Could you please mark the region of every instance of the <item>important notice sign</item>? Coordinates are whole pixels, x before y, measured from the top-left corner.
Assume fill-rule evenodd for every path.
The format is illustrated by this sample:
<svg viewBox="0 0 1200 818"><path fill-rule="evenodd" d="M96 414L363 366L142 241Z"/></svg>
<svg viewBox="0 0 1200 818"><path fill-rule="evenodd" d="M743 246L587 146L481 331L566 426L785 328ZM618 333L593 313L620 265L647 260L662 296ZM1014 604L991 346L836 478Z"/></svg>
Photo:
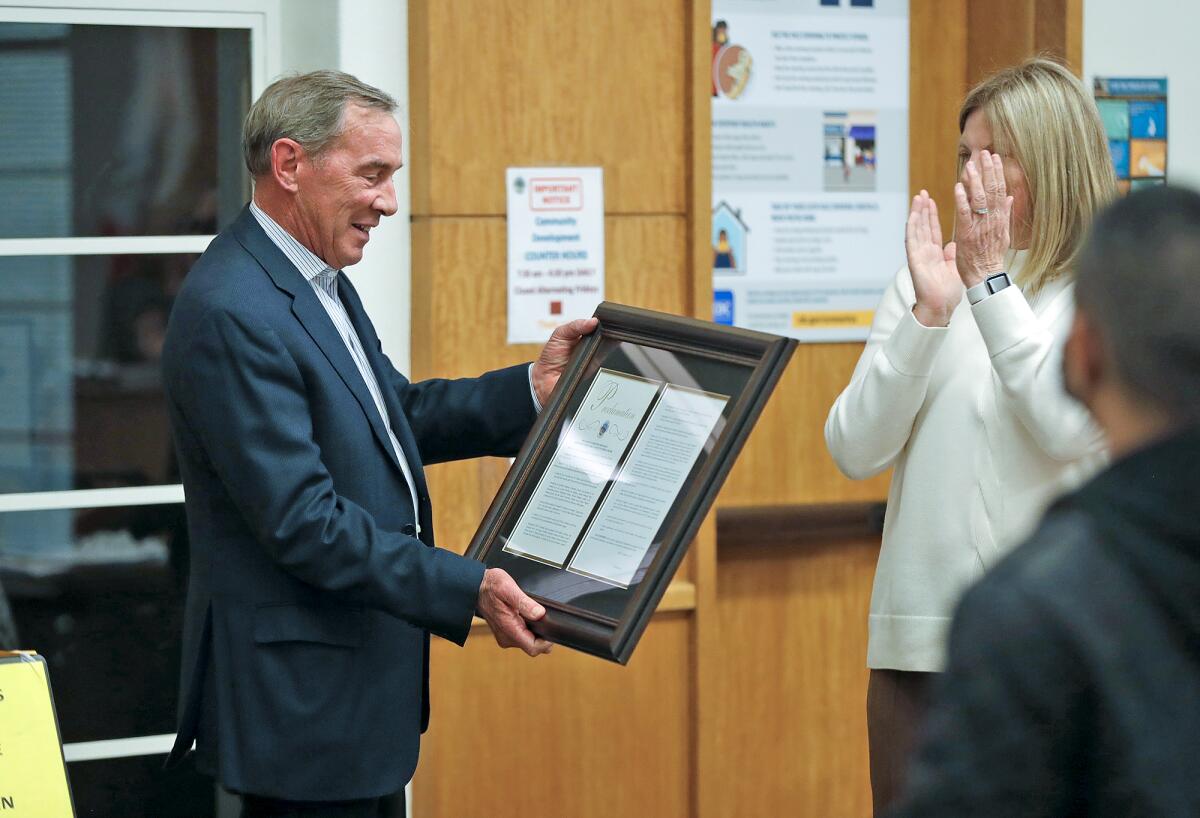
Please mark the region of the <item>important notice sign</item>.
<svg viewBox="0 0 1200 818"><path fill-rule="evenodd" d="M68 786L64 759L44 660L35 654L0 652L0 815L33 818L72 818L74 814Z"/></svg>
<svg viewBox="0 0 1200 818"><path fill-rule="evenodd" d="M571 318L590 316L604 297L604 213L602 168L561 167L557 168L511 168L507 169L508 279L508 343L543 343L555 327Z"/></svg>

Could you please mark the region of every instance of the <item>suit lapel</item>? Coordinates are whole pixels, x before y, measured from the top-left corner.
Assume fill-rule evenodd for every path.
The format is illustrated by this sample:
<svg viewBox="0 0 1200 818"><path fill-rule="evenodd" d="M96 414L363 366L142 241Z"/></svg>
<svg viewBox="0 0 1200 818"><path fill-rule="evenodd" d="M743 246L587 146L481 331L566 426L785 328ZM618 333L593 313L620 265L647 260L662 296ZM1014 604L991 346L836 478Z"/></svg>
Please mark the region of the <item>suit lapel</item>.
<svg viewBox="0 0 1200 818"><path fill-rule="evenodd" d="M293 296L292 312L327 359L339 377L356 399L365 415L376 438L395 467L401 469L379 413L367 387L344 341L307 281L276 245L269 239L247 206L233 225L236 238L259 262L278 287ZM383 390L386 403L388 390Z"/></svg>
<svg viewBox="0 0 1200 818"><path fill-rule="evenodd" d="M390 423L412 473L418 496L428 496L419 448L398 397L390 386L390 380L387 376L391 368L380 351L378 338L357 294L347 275L343 272L339 277L339 296L366 353L368 361L379 383L384 402L388 410Z"/></svg>

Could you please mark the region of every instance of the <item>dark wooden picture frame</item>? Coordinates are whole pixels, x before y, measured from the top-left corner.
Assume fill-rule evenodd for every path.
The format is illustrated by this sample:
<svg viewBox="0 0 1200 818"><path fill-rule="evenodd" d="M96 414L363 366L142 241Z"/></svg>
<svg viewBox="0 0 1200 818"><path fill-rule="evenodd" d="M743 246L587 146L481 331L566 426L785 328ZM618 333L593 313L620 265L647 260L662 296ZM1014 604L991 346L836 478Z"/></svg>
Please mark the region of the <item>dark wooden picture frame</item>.
<svg viewBox="0 0 1200 818"><path fill-rule="evenodd" d="M546 617L530 626L536 633L556 643L625 665L794 350L797 341L769 334L605 302L595 310L600 326L579 345L548 406L544 408L466 551L467 555L489 566L508 569L523 589L546 607ZM636 578L626 585L600 579L562 566L543 563L506 549L505 544L556 451L565 424L570 422L600 369L658 382L661 390L673 387L713 393L725 399L723 409L643 556ZM615 471L589 513L593 520L619 475ZM639 421L638 431L646 424L649 413ZM626 446L622 464L633 448ZM572 549L580 548L583 532Z"/></svg>

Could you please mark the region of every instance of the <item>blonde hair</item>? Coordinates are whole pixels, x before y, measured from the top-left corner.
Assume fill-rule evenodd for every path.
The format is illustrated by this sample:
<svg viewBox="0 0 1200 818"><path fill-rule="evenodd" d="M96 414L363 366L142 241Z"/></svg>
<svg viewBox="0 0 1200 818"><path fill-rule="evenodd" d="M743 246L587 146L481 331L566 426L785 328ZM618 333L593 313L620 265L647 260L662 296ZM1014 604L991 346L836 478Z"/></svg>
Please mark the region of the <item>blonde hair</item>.
<svg viewBox="0 0 1200 818"><path fill-rule="evenodd" d="M1003 157L1016 159L1024 170L1030 201L1030 244L1027 258L1017 276L1017 283L1034 294L1056 277L1072 275L1076 259L1093 216L1117 195L1116 182L1105 131L1096 106L1079 79L1060 63L1037 56L990 76L970 91L959 112L960 134L970 113L981 110L991 130L994 150Z"/></svg>

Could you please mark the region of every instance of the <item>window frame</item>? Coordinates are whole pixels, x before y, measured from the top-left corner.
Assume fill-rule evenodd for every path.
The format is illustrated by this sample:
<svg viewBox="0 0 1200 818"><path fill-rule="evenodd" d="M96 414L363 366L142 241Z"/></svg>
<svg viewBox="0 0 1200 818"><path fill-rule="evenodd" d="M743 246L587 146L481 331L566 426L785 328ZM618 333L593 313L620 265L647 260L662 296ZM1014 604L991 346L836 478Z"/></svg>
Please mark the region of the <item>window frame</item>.
<svg viewBox="0 0 1200 818"><path fill-rule="evenodd" d="M73 0L69 6L58 0L26 0L18 5L0 5L0 23L82 24L157 27L242 29L250 32L250 63L251 99L259 97L271 78L280 74L282 47L281 0L198 0L175 6L168 0ZM41 238L0 238L0 257L202 253L215 236L211 235L160 235L152 236L47 237ZM182 484L114 488L13 493L0 493L0 513L182 503L184 499Z"/></svg>

